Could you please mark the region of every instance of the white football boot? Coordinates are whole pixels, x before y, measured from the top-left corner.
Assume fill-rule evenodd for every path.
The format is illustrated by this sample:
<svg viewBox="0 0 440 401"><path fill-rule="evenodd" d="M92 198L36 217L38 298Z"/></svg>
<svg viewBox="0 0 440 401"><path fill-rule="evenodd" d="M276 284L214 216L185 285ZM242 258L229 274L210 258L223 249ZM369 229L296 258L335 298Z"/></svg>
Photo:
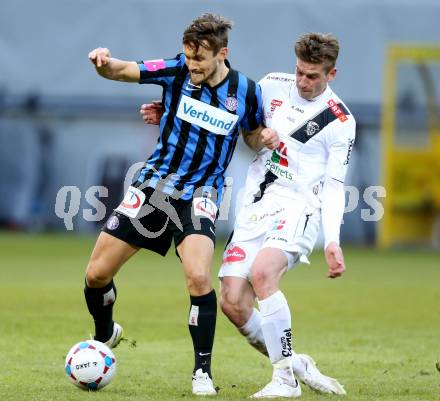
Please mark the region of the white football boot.
<svg viewBox="0 0 440 401"><path fill-rule="evenodd" d="M204 396L209 395L216 395L217 393L213 385L212 379L209 377L208 373L202 371L200 367L194 374L192 378L192 393L196 395L200 395Z"/></svg>
<svg viewBox="0 0 440 401"><path fill-rule="evenodd" d="M298 381L294 385L286 383L283 379L277 376L273 376L272 381L266 385L263 389L252 395L250 398L257 399L262 399L285 398L296 398L301 396L301 389L300 385Z"/></svg>
<svg viewBox="0 0 440 401"><path fill-rule="evenodd" d="M346 393L343 387L336 379L323 375L316 366L315 361L309 356L305 354L297 354L304 366L304 371L302 372L294 371L295 376L303 383L310 387L313 390L320 393L331 394L345 395Z"/></svg>
<svg viewBox="0 0 440 401"><path fill-rule="evenodd" d="M109 340L103 343L112 349L118 346L122 339L123 333L123 328L118 323L114 322L113 333Z"/></svg>

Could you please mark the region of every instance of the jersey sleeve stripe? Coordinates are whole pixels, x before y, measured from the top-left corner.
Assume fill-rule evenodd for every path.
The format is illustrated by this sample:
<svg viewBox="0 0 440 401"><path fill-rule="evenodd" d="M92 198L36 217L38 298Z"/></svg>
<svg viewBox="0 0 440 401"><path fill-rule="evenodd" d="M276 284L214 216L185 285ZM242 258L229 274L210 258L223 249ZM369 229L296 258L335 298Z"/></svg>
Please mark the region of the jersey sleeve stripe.
<svg viewBox="0 0 440 401"><path fill-rule="evenodd" d="M290 134L290 138L291 137L302 143L305 143L317 134L329 124L338 118L328 107L323 108L316 116L309 120L299 128ZM346 115L350 115L349 111L344 107L342 103L337 104ZM312 126L313 129L309 128ZM314 124L313 127L311 124Z"/></svg>

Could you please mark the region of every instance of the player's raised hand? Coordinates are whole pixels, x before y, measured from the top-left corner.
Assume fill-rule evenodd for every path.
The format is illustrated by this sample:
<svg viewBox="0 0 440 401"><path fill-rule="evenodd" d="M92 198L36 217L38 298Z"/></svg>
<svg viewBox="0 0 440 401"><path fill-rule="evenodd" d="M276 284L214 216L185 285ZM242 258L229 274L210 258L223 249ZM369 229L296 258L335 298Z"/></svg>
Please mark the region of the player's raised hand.
<svg viewBox="0 0 440 401"><path fill-rule="evenodd" d="M98 68L106 65L110 62L111 54L108 48L103 48L99 47L89 52L88 57L91 62Z"/></svg>
<svg viewBox="0 0 440 401"><path fill-rule="evenodd" d="M345 269L345 264L342 250L339 245L335 242L330 242L327 246L325 250L325 258L329 269L328 273L328 277L333 279L339 277L344 273Z"/></svg>
<svg viewBox="0 0 440 401"><path fill-rule="evenodd" d="M271 150L272 150L276 149L279 145L280 142L279 137L276 131L272 129L268 128L264 128L261 132L260 137L262 142L264 146Z"/></svg>
<svg viewBox="0 0 440 401"><path fill-rule="evenodd" d="M159 125L162 116L164 112L163 106L161 101L156 100L151 103L146 104L142 104L140 110L140 114L143 120L146 124Z"/></svg>

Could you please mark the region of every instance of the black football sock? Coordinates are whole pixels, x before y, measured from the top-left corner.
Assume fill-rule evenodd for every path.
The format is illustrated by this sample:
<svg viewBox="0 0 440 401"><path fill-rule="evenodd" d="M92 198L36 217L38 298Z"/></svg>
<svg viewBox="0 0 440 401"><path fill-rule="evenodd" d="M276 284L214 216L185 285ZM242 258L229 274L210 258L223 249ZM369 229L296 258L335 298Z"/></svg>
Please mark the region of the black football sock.
<svg viewBox="0 0 440 401"><path fill-rule="evenodd" d="M209 293L201 296L190 296L191 306L189 314L189 328L193 343L195 356L195 363L194 372L201 368L203 372L207 372L211 378L211 357L214 339L217 313L217 303L215 290L213 290Z"/></svg>
<svg viewBox="0 0 440 401"><path fill-rule="evenodd" d="M88 309L94 320L95 326L95 339L102 342L107 341L111 336L113 332L113 322L112 317L113 305L116 299L117 292L113 280L103 288L89 288L86 282L84 290L85 297Z"/></svg>

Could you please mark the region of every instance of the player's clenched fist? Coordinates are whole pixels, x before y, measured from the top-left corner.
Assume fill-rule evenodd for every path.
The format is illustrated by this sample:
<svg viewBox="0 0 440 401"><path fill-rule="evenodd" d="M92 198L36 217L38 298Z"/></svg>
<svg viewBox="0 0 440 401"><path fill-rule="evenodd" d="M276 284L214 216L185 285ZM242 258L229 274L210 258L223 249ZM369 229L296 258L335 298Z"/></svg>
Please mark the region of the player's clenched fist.
<svg viewBox="0 0 440 401"><path fill-rule="evenodd" d="M101 67L106 65L110 62L111 54L108 48L103 48L99 47L89 52L88 57L93 64L97 67Z"/></svg>
<svg viewBox="0 0 440 401"><path fill-rule="evenodd" d="M261 132L260 136L261 140L264 146L271 150L272 150L276 149L279 145L279 137L276 131L272 129L268 128L264 128Z"/></svg>

